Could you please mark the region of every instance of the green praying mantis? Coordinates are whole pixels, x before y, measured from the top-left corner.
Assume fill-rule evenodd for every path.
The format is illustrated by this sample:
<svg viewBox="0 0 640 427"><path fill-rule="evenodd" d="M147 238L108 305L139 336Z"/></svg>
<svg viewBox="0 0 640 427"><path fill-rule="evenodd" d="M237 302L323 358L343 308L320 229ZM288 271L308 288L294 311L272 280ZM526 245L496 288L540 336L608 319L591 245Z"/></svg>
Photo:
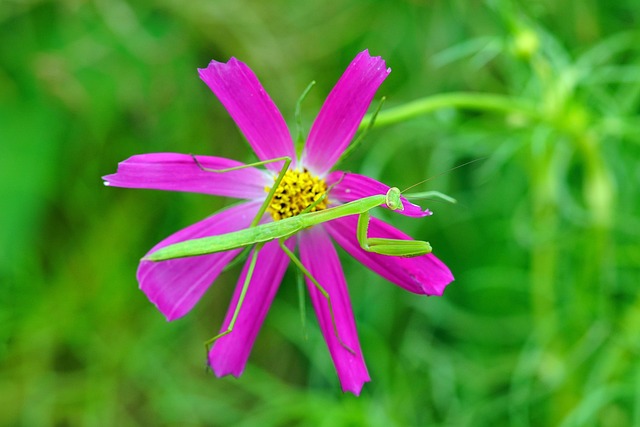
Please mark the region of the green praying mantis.
<svg viewBox="0 0 640 427"><path fill-rule="evenodd" d="M235 309L227 328L206 342L207 348L220 338L232 332L249 286L260 250L266 243L277 239L281 248L292 261L319 291L327 301L332 320L334 332L340 344L350 352L355 353L341 339L338 333L330 296L326 290L305 267L299 259L284 243L288 238L305 229L335 219L350 215L359 215L356 233L358 242L365 251L388 256L413 257L427 254L432 251L430 244L424 241L367 237L370 218L369 211L384 204L390 209L396 211L404 209L401 198L401 191L395 187L390 188L387 193L366 197L337 206L311 212L311 209L326 198L331 186L313 203L298 215L267 223L259 224L268 207L291 164L291 157L281 157L225 169L215 169L205 168L193 154L194 163L203 171L215 173L223 173L244 168L259 166L275 162L284 162L283 166L276 178L264 202L248 228L220 235L192 239L166 246L144 257L143 260L158 262L171 259L216 253L241 248L255 247L250 259L247 274ZM419 198L434 196L450 202L456 201L441 193L432 191L412 195Z"/></svg>

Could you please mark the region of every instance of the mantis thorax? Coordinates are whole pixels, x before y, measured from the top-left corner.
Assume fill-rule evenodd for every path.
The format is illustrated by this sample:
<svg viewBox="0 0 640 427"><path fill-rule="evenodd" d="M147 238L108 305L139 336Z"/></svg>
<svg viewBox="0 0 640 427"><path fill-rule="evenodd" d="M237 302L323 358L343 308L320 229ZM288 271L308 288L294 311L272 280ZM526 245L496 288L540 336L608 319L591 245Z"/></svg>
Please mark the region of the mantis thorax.
<svg viewBox="0 0 640 427"><path fill-rule="evenodd" d="M295 170L287 170L280 184L276 190L273 198L269 204L268 210L276 221L282 219L298 215L306 209L311 212L326 209L328 201L326 197L322 198L328 189L324 180L312 175L306 170L301 171ZM265 187L266 192L270 191L271 187Z"/></svg>

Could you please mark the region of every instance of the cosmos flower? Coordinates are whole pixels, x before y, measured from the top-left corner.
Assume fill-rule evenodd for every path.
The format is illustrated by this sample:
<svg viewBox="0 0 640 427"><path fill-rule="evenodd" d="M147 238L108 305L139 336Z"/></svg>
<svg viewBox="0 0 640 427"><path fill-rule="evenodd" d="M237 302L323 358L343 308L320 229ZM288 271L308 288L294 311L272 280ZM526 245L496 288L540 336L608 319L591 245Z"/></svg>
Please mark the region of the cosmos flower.
<svg viewBox="0 0 640 427"><path fill-rule="evenodd" d="M283 117L248 66L232 57L227 63L212 61L205 69L199 69L199 75L226 108L261 161L286 156L294 159L263 220L275 220L294 215L307 206L314 197L329 189L327 203L316 205L317 210L374 195L385 194L389 187L367 176L331 170L351 141L377 89L390 72L382 58L372 57L364 50L353 60L327 98L311 128L303 150L299 159ZM297 248L302 263L328 292L331 298L338 335L349 349L341 345L334 331L327 301L313 284L307 280L308 289L319 323L343 389L358 395L364 383L370 380L362 353L343 271L333 243L337 243L361 263L391 282L413 293L440 296L453 277L449 269L432 254L409 258L381 255L364 251L356 239L357 216L347 216L306 229L289 238L286 244L291 249ZM223 210L170 236L153 247L149 253L166 246L189 239L223 234L249 227L281 167L281 163L267 163L264 168L251 167L224 173L213 173L202 170L189 154L154 153L134 156L120 163L116 173L103 178L108 186L192 192L243 199L241 203ZM255 269L233 331L214 342L208 356L209 365L217 376L242 375L254 342L290 260L275 240L264 245L257 258ZM179 318L191 310L229 262L240 253L240 249L225 252L156 262L141 260L137 274L140 288L169 321ZM411 238L379 219L371 218L369 236L401 239ZM241 165L238 161L210 156L197 156L204 168L221 169ZM221 331L226 330L235 309L249 267L246 262ZM405 215L419 217L431 214L403 199Z"/></svg>

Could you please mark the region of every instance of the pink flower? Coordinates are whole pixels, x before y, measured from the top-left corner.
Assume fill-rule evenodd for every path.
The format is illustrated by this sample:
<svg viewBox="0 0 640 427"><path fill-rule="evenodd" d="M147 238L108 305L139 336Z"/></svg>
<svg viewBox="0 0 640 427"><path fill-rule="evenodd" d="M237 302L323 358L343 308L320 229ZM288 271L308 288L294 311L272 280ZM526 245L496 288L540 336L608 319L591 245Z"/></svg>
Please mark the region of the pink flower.
<svg viewBox="0 0 640 427"><path fill-rule="evenodd" d="M365 51L357 55L327 98L312 127L301 156L297 158L291 137L281 114L248 66L232 57L227 63L212 61L206 69L199 69L200 76L223 104L261 160L287 156L293 159L290 170L308 171L313 183L325 187L336 184L328 194L329 205L337 205L371 195L385 194L389 187L366 176L331 170L352 139L377 89L390 72L381 57L372 57ZM428 295L441 295L453 278L449 269L432 254L409 258L380 255L363 251L356 238L357 216L347 216L307 229L288 239L287 246L292 249L297 246L302 262L330 294L339 336L354 354L340 344L334 332L327 302L308 280L309 293L343 389L358 395L364 383L370 380L361 350L344 275L332 239L359 261L386 279L411 292ZM134 156L120 163L116 174L104 176L105 184L112 186L194 192L239 198L246 201L215 214L172 235L155 246L150 252L177 242L200 237L218 235L248 227L266 196L265 188L273 184L281 163L266 164L266 170L251 167L221 174L202 171L189 154L155 153ZM258 257L253 277L233 331L215 342L209 353L209 364L217 376L242 375L255 339L289 263L289 259L276 242L272 241L264 246ZM179 318L191 310L222 270L241 250L232 250L227 252L156 262L141 260L137 274L140 288L169 321ZM372 218L369 231L369 236L409 239L406 235L382 221ZM237 166L239 162L219 157L197 156L205 168L219 169ZM221 331L226 329L235 308L247 271L245 266ZM430 213L404 200L404 215L419 217ZM265 214L266 221L287 215L288 206L278 213L276 206Z"/></svg>

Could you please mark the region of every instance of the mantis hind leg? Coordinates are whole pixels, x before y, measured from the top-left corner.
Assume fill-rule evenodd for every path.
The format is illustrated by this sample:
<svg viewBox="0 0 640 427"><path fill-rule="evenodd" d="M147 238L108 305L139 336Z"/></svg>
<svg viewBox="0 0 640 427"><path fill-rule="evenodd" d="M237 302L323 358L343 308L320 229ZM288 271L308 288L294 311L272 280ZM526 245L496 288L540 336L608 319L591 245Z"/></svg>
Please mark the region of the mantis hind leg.
<svg viewBox="0 0 640 427"><path fill-rule="evenodd" d="M356 352L345 343L341 338L338 332L335 316L329 293L326 290L313 276L310 271L306 268L295 254L285 246L284 239L279 239L279 244L282 249L299 269L304 276L308 278L323 296L327 302L331 318L334 333L340 345L352 354L356 356Z"/></svg>
<svg viewBox="0 0 640 427"><path fill-rule="evenodd" d="M357 229L357 238L362 248L366 251L389 256L412 257L423 255L430 253L432 249L429 243L425 241L409 240L382 238L372 238L368 237L368 230L370 219L371 218L367 210L359 215Z"/></svg>
<svg viewBox="0 0 640 427"><path fill-rule="evenodd" d="M263 244L257 244L251 256L247 272L234 312L226 330L222 331L217 335L205 342L205 347L208 353L215 341L224 336L231 333L241 309L243 303L253 275L259 251L263 248Z"/></svg>

